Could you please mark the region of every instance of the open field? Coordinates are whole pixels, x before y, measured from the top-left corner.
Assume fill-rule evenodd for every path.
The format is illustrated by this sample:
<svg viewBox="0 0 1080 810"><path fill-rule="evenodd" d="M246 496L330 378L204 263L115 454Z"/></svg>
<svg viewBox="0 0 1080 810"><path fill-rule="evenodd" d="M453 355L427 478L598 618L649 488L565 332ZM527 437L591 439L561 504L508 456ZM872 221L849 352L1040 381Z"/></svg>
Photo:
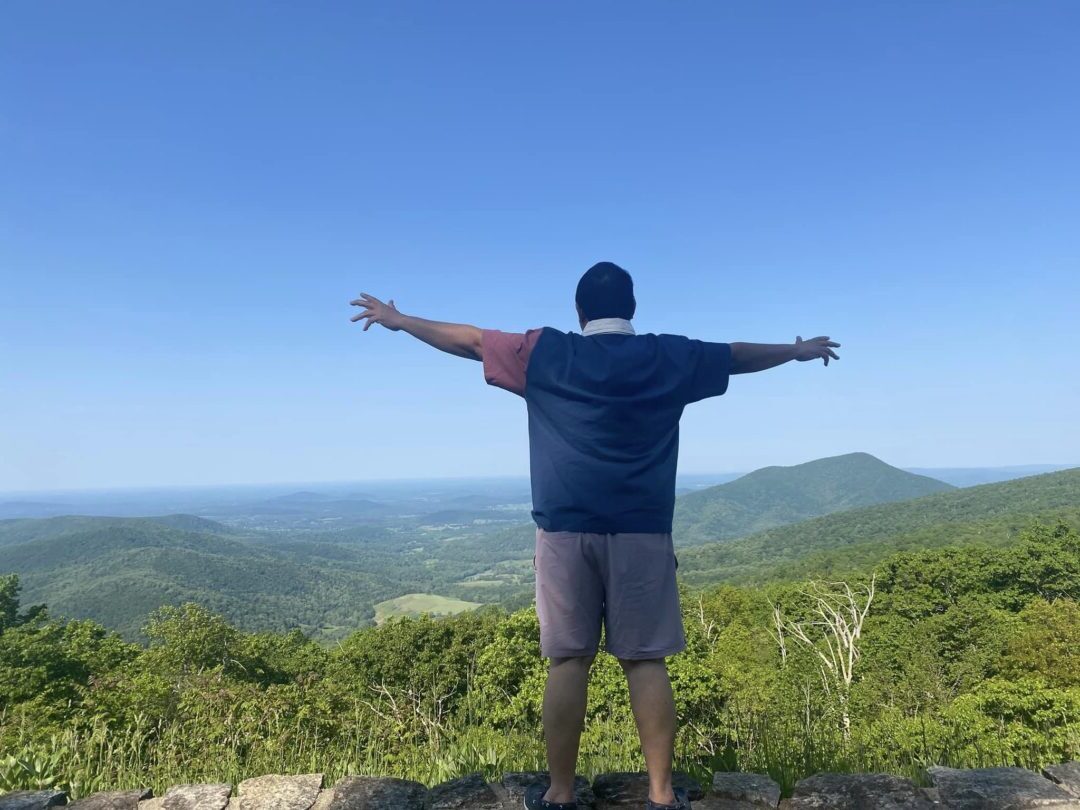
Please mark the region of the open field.
<svg viewBox="0 0 1080 810"><path fill-rule="evenodd" d="M394 616L417 616L423 613L429 613L435 615L451 615L480 607L481 603L462 600L424 593L412 593L380 602L375 605L375 624L381 624Z"/></svg>

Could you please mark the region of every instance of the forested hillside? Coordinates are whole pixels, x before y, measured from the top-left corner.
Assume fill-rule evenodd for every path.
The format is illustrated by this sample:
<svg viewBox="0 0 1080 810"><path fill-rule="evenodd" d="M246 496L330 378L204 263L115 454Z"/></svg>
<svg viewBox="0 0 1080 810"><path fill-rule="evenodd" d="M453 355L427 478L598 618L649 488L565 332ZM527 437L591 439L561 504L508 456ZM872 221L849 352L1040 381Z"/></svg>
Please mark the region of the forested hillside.
<svg viewBox="0 0 1080 810"><path fill-rule="evenodd" d="M148 613L160 606L196 602L249 630L284 630L295 628L321 638L338 638L375 620L377 603L409 593L436 593L472 602L495 603L521 592L524 579L531 574L531 535L524 537L519 529L494 528L468 534L447 529L419 537L378 529L303 534L238 532L196 517L183 515L158 518L63 517L0 521L0 573L19 573L27 601L47 602L57 615L94 619L132 639L141 639L140 628Z"/></svg>
<svg viewBox="0 0 1080 810"><path fill-rule="evenodd" d="M139 631L148 612L160 606L197 602L248 631L297 629L322 640L340 639L353 630L410 605L434 603L460 608L479 603L516 609L530 604L533 588L531 560L535 530L532 525L442 525L404 529L377 526L331 531L243 531L190 515L172 515L155 518L62 517L0 521L0 573L19 573L27 601L48 603L56 615L93 619L133 640L145 640ZM952 490L909 501L851 509L737 539L687 549L676 535L680 577L696 588L723 581L764 581L859 570L897 550L977 543L1006 544L1035 519L1080 518L1080 473L1078 469L967 489ZM883 496L887 485L873 483L874 470L886 481L905 481L916 488L928 486L862 453L803 465L818 471L823 481L809 489L822 504L851 504L834 491L840 478L824 473L829 469L863 469L868 482L859 497ZM779 511L798 500L789 489L795 468L767 468L716 490L734 486L745 507ZM679 502L708 494L707 503L720 503L711 489L682 497Z"/></svg>
<svg viewBox="0 0 1080 810"><path fill-rule="evenodd" d="M1035 519L1046 521L1080 519L1080 467L1075 469L944 492L904 502L879 505L841 512L761 532L745 538L679 550L680 572L686 582L699 586L722 581L766 581L857 570L900 550L976 544L1001 545L1009 542Z"/></svg>
<svg viewBox="0 0 1080 810"><path fill-rule="evenodd" d="M509 614L490 607L448 619L406 619L352 633L339 644L325 647L297 633L245 633L198 605L161 608L147 618L148 648L128 643L93 622L63 622L19 602L16 578L0 579L0 751L0 790L57 785L79 797L97 789L240 780L266 772L325 772L329 781L345 773L389 773L430 783L476 771L493 778L504 771L541 769L545 760L539 721L546 662L539 658L537 617L532 607ZM801 776L820 771L887 771L917 777L925 766L1041 765L1080 757L1080 534L1064 525L1030 530L1005 549L951 548L894 555L866 574L843 583L810 581L756 588L725 586L682 595L688 650L669 659L680 724L675 765L705 779L712 770L766 771L788 788ZM594 667L579 771L586 774L642 768L623 675L615 659L601 654ZM850 680L826 665L834 649L847 653L842 637L856 639ZM853 633L833 635L815 621L828 609L840 610Z"/></svg>
<svg viewBox="0 0 1080 810"><path fill-rule="evenodd" d="M93 533L99 530L123 528L145 532L148 538L160 533L161 527L208 534L230 535L234 531L219 523L190 515L178 514L139 518L80 516L63 516L35 519L14 519L0 520L0 548L36 541L49 541L63 539L78 533Z"/></svg>
<svg viewBox="0 0 1080 810"><path fill-rule="evenodd" d="M684 495L677 500L674 531L678 543L683 546L744 536L773 527L795 523L813 517L869 505L906 500L952 489L951 485L893 467L867 453L852 453L788 467L768 467L757 470L728 483Z"/></svg>

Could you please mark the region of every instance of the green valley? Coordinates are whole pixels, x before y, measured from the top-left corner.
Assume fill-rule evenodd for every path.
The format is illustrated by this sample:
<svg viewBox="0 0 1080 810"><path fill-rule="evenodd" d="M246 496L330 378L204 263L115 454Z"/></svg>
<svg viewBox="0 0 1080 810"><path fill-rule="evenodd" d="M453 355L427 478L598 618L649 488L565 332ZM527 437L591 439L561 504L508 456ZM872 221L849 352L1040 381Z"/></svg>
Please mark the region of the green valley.
<svg viewBox="0 0 1080 810"><path fill-rule="evenodd" d="M382 515L378 522L335 529L253 528L245 518L232 525L193 515L142 517L67 516L0 520L0 571L19 574L27 603L47 603L54 614L95 620L131 639L143 640L146 615L160 606L197 602L247 631L298 629L316 639L333 640L392 615L412 615L425 610L440 615L488 604L515 610L531 604L533 585L531 561L535 530L533 524L491 519L505 513L496 500L452 491L453 512L435 498L419 515L387 523L394 506L362 502ZM1036 520L1072 519L1080 515L1080 469L961 489L896 469L867 454L855 453L788 467L768 467L724 484L683 494L677 501L675 534L681 582L695 589L722 582L763 582L864 569L891 552L948 545L1005 544ZM330 501L303 491L284 500L295 510L297 525L315 525ZM306 505L317 510L309 520Z"/></svg>
<svg viewBox="0 0 1080 810"><path fill-rule="evenodd" d="M482 603L453 599L427 593L410 593L375 604L375 622L380 625L389 619L401 616L415 617L426 614L436 617L452 615L479 607Z"/></svg>

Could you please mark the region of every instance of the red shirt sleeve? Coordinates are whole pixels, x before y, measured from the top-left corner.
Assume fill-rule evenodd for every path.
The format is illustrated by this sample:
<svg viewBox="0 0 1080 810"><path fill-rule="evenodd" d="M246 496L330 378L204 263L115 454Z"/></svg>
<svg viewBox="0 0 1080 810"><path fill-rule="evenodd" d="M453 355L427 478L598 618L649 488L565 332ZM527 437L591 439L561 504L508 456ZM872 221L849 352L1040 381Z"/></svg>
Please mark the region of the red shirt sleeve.
<svg viewBox="0 0 1080 810"><path fill-rule="evenodd" d="M482 340L481 345L484 376L487 383L523 396L525 391L526 371L531 352L542 332L542 328L528 330L524 333L510 333L488 329L482 330Z"/></svg>

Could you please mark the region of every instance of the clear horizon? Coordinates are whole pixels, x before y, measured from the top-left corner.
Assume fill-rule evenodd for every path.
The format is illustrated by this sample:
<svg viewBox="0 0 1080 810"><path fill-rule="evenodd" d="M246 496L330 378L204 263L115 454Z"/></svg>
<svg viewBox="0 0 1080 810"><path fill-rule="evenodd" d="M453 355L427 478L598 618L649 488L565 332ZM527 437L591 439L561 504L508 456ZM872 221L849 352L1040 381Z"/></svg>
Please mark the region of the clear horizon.
<svg viewBox="0 0 1080 810"><path fill-rule="evenodd" d="M350 325L348 301L363 292L394 299L405 313L514 331L545 325L576 332L572 295L579 274L598 259L617 261L636 278L638 332L676 332L707 340L779 342L826 333L841 343L840 360L733 378L727 396L689 406L682 424L680 471L753 469L864 450L898 467L1004 467L1080 457L1080 380L1075 303L1080 297L1080 110L1071 102L1080 59L1075 42L1080 6L1060 1L1021 8L964 1L939 5L828 2L783 10L746 2L685 8L630 3L372 7L333 2L310 8L236 3L70 5L10 4L0 10L0 146L6 158L0 198L0 493L523 476L529 471L523 401L484 384L479 364L437 353L404 335Z"/></svg>
<svg viewBox="0 0 1080 810"><path fill-rule="evenodd" d="M529 478L527 474L442 476L433 478L413 477L327 480L307 480L287 481L283 480L222 483L173 483L153 485L120 485L105 487L87 487L66 489L0 490L0 500L21 496L52 494L82 495L184 491L243 489L290 489L296 487L345 487L355 485L385 485L457 483L492 481L517 481L528 482ZM892 466L908 471L983 471L1055 468L1068 469L1080 467L1080 463L1065 463L1047 462L1011 464L992 466L946 465L928 466L924 465ZM679 471L679 479L688 478L742 476L769 466L793 466L819 459L808 459L789 465L774 465L764 464L742 470Z"/></svg>

